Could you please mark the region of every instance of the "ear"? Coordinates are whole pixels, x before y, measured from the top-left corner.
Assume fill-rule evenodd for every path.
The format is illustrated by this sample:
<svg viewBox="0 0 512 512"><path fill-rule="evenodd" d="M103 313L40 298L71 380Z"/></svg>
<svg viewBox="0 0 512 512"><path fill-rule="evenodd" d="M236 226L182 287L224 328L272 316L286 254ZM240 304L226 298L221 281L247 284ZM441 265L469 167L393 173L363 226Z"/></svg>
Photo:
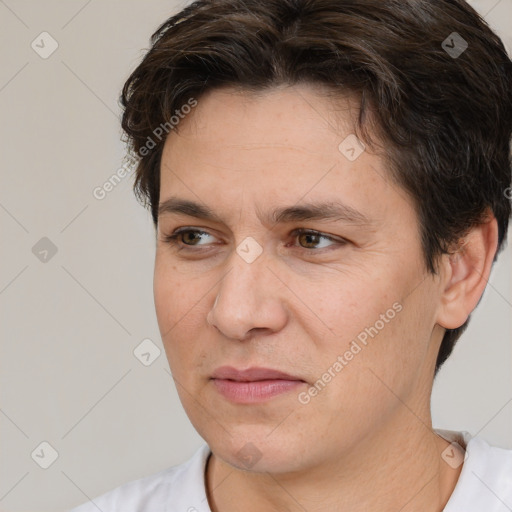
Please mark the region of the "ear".
<svg viewBox="0 0 512 512"><path fill-rule="evenodd" d="M497 221L493 214L489 213L484 222L472 228L464 238L459 241L458 249L449 254L443 254L441 259L442 275L442 292L437 319L438 324L447 329L454 329L460 327L466 320L478 303L486 287L497 248L498 238L498 232Z"/></svg>

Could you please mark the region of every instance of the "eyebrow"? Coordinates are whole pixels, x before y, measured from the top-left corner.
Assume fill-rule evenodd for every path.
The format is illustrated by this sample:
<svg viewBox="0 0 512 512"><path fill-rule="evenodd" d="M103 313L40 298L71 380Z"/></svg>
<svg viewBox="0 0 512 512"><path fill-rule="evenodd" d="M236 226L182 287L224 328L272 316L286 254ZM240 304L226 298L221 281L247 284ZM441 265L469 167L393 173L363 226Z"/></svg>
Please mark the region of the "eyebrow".
<svg viewBox="0 0 512 512"><path fill-rule="evenodd" d="M342 221L360 225L371 224L371 221L361 212L353 208L338 201L327 201L318 203L309 203L277 208L268 215L262 215L259 211L257 217L266 219L270 223L288 223L302 221ZM158 212L158 216L166 214L174 214L183 215L219 223L224 221L207 206L193 201L176 197L171 197L159 204Z"/></svg>

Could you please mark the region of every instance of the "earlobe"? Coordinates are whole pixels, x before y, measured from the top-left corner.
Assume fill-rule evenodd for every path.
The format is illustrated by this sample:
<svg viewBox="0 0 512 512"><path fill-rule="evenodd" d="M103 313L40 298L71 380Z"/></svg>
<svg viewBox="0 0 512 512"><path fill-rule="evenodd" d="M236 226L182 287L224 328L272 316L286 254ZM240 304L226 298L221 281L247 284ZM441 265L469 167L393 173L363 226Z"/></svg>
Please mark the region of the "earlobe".
<svg viewBox="0 0 512 512"><path fill-rule="evenodd" d="M439 308L437 323L447 329L454 329L460 327L466 320L478 303L486 287L497 248L498 238L498 232L497 221L491 213L484 222L472 228L458 244L450 254L444 254L441 261L443 278L442 283L443 288Z"/></svg>

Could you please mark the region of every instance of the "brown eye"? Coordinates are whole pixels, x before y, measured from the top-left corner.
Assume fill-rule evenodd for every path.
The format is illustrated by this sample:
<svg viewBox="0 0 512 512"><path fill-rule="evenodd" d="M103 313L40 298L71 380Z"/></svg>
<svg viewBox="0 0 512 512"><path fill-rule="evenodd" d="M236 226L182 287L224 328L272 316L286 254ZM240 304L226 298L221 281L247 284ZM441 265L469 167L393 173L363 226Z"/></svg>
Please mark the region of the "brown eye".
<svg viewBox="0 0 512 512"><path fill-rule="evenodd" d="M296 238L299 243L299 247L308 250L318 249L319 250L335 245L344 245L346 242L343 240L338 240L334 238L319 232L311 230L299 229L292 232L292 236ZM323 243L323 246L319 246L323 240L330 242L330 244Z"/></svg>
<svg viewBox="0 0 512 512"><path fill-rule="evenodd" d="M195 243L202 240L206 236L213 236L208 233L200 230L192 229L180 229L175 231L172 235L168 235L164 237L165 242L170 244L177 245L183 245L191 247L204 245L204 244Z"/></svg>
<svg viewBox="0 0 512 512"><path fill-rule="evenodd" d="M201 232L200 232L188 230L181 233L179 233L183 242L187 245L197 245L193 242L200 240L202 236L198 236L198 233L203 233Z"/></svg>
<svg viewBox="0 0 512 512"><path fill-rule="evenodd" d="M316 248L315 246L319 243L321 238L325 238L320 235L315 233L306 232L298 235L298 241L299 239L301 245L305 248L311 249Z"/></svg>

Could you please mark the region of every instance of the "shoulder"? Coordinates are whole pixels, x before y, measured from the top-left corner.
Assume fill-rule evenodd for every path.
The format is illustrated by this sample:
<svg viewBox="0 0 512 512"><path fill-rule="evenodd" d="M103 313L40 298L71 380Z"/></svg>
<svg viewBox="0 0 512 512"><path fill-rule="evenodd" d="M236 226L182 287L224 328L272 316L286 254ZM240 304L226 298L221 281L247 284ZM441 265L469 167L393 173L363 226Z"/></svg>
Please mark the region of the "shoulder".
<svg viewBox="0 0 512 512"><path fill-rule="evenodd" d="M453 493L444 510L446 512L457 512L461 510L468 512L479 512L483 510L487 512L509 512L512 508L512 450L497 447L491 445L481 437L473 437L467 432L452 433L451 439L465 449L465 456L460 476Z"/></svg>
<svg viewBox="0 0 512 512"><path fill-rule="evenodd" d="M70 512L112 512L116 511L131 512L169 512L176 510L195 512L209 512L204 483L204 469L211 449L206 445L202 445L190 459L182 464L168 468L149 476L126 483L91 500L69 511Z"/></svg>

